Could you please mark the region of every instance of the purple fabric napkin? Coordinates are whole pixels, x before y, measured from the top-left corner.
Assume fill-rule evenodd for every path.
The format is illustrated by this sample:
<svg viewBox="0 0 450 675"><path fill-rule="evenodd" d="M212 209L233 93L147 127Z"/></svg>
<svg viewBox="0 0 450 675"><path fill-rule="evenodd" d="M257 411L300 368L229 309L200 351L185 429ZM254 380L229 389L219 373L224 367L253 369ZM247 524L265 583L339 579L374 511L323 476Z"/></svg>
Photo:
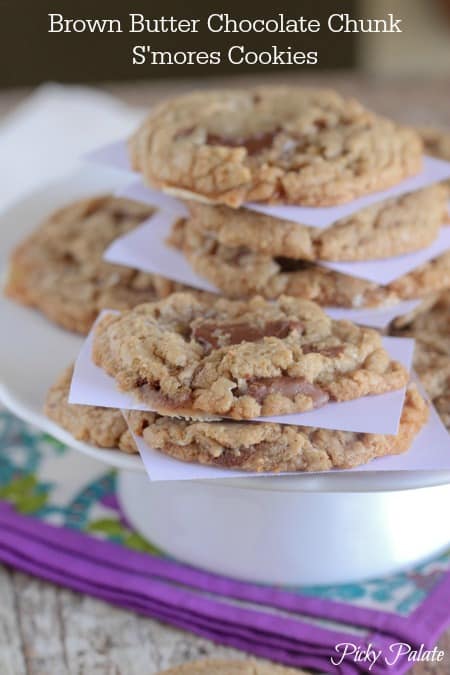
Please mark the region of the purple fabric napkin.
<svg viewBox="0 0 450 675"><path fill-rule="evenodd" d="M9 504L0 502L0 560L34 575L140 613L156 618L215 641L292 666L346 674L362 672L401 674L412 665L404 658L391 667L381 660L373 665L369 662L356 663L347 659L337 666L330 663L338 643L354 642L387 653L392 643L403 641L419 646L424 643L431 648L450 618L450 575L446 576L415 614L414 619L358 608L350 605L241 582L200 571L163 558L129 550L123 547L70 529L54 527L38 520L18 514ZM327 621L340 623L339 629L331 628ZM351 627L356 627L363 632L357 636Z"/></svg>

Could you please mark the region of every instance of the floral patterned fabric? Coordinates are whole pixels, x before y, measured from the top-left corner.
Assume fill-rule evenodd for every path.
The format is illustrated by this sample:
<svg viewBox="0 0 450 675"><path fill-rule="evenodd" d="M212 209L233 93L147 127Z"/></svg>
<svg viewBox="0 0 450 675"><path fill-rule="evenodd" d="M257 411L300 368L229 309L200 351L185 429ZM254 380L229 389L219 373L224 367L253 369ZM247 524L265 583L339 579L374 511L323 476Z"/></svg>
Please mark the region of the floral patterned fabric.
<svg viewBox="0 0 450 675"><path fill-rule="evenodd" d="M438 558L407 572L361 583L322 587L276 588L246 584L220 578L219 604L210 606L211 590L214 586L214 576L174 562L132 528L122 512L116 494L116 473L19 420L4 410L0 410L0 560L74 588L162 619L224 643L243 648L253 653L299 667L323 668L330 660L334 644L346 638L355 639L387 649L391 641L402 637L413 644L432 643L450 618L450 550ZM59 530L70 543L63 556L83 537L109 546L106 557L103 552L103 575L109 563L112 570L123 567L128 555L131 569L144 570L146 558L151 569L168 567L174 584L190 585L193 578L201 580L196 587L195 614L186 619L182 604L179 616L165 606L174 588L164 591L158 604L147 604L140 600L140 592L131 600L113 591L98 590L98 569L89 576L90 554L82 583L77 577L75 581L54 570L47 574L45 566L52 559L42 555L41 567L35 565L46 532L38 535L33 561L24 566L21 554L21 538L8 528L24 533L34 518L52 532ZM261 643L242 642L240 635L227 636L223 631L221 620L238 622L240 633L249 619L258 627L262 619L269 622L270 630L277 635L276 649L267 645L266 633ZM209 610L216 614L217 632L209 618L207 628L198 617ZM364 668L353 664L340 665L341 673L364 672ZM299 632L292 646L285 648L286 635L291 635L293 626ZM412 665L405 662L389 672L402 673ZM18 521L17 527L8 515L10 511ZM148 584L141 587L144 596L148 589ZM77 553L86 545L82 542ZM371 672L385 672L374 668Z"/></svg>
<svg viewBox="0 0 450 675"><path fill-rule="evenodd" d="M115 472L67 447L51 437L25 424L6 411L1 411L0 416L0 499L12 502L18 511L60 526L72 528L119 543L132 549L164 555L129 526L121 512L115 491ZM443 556L409 572L362 583L332 586L289 589L305 594L406 615L418 606L434 586L450 568L450 549Z"/></svg>

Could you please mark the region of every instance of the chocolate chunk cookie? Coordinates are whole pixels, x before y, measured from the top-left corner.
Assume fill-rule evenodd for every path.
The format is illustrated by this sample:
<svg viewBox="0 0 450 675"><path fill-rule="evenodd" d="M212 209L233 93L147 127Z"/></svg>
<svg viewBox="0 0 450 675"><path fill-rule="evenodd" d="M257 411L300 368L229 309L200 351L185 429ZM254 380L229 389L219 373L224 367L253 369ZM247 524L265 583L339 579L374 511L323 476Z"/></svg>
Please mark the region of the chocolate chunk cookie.
<svg viewBox="0 0 450 675"><path fill-rule="evenodd" d="M143 304L130 311L104 317L97 327L94 341L93 356L95 363L116 379L118 386L161 414L193 416L198 412L240 419L310 410L333 400L342 401L398 389L406 384L409 375L400 364L392 361L382 346L379 334L373 330L359 327L344 321L333 321L315 304L304 300L283 296L273 303L257 297L241 302L221 299L209 304L188 293L177 293L159 302Z"/></svg>
<svg viewBox="0 0 450 675"><path fill-rule="evenodd" d="M397 335L415 337L416 343L414 362L414 366L424 386L436 407L444 423L450 431L450 291L447 291L438 298L433 306L426 311L414 316L410 324L399 328L394 328L391 332Z"/></svg>
<svg viewBox="0 0 450 675"><path fill-rule="evenodd" d="M308 261L269 255L253 251L244 246L230 246L219 243L214 234L200 230L189 220L180 220L174 224L168 243L182 251L196 272L213 284L227 297L240 299L259 294L268 299L275 299L283 294L315 301L321 305L356 308L389 306L404 300L424 297L450 287L450 250L385 286L359 278L343 274Z"/></svg>
<svg viewBox="0 0 450 675"><path fill-rule="evenodd" d="M138 453L135 444L126 422L120 410L101 407L69 404L68 400L73 371L72 365L62 374L50 389L46 398L44 411L49 418L68 431L78 440L98 447L122 450L127 453Z"/></svg>
<svg viewBox="0 0 450 675"><path fill-rule="evenodd" d="M324 206L347 202L365 194L387 188L420 171L422 160L422 143L417 133L370 112L355 100L342 97L334 91L285 86L281 87L264 87L242 90L201 91L174 98L157 106L130 140L130 155L133 168L141 173L149 184L178 194L237 207L248 201Z"/></svg>
<svg viewBox="0 0 450 675"><path fill-rule="evenodd" d="M6 292L9 297L26 305L37 308L53 321L67 329L86 334L102 308L125 309L140 303L164 297L181 285L158 276L139 272L123 266L106 263L102 259L104 251L112 241L133 229L152 214L153 209L139 203L110 196L99 196L75 202L55 212L30 236L16 249L11 258Z"/></svg>
<svg viewBox="0 0 450 675"><path fill-rule="evenodd" d="M423 127L418 129L419 134L423 141L426 154L448 161L450 161L450 130L446 130L430 127ZM447 190L447 197L450 198L450 180L448 180L443 183ZM447 220L450 221L450 216L447 214Z"/></svg>
<svg viewBox="0 0 450 675"><path fill-rule="evenodd" d="M126 411L125 416L133 432L143 438L149 446L182 461L197 463L223 468L256 472L313 472L352 468L366 463L377 457L399 454L408 450L417 434L427 420L429 409L414 385L410 385L406 397L397 436L336 431L307 427L302 427L270 423L225 421L199 422L183 420L135 411Z"/></svg>
<svg viewBox="0 0 450 675"><path fill-rule="evenodd" d="M69 367L58 379L48 392L45 407L47 416L69 432L78 440L103 448L116 449L129 453L137 452L130 430L143 438L149 446L182 461L193 462L224 468L257 472L301 472L351 468L368 462L377 457L400 453L408 450L415 436L427 419L427 406L413 385L408 388L398 434L393 436L335 431L270 423L223 421L197 422L172 418L149 412L128 411L123 414L117 409L68 404L68 396L74 367Z"/></svg>
<svg viewBox="0 0 450 675"><path fill-rule="evenodd" d="M261 214L244 208L234 209L224 206L214 206L194 201L186 202L191 214L189 219L193 227L215 238L219 243L233 248L242 247L273 257L279 256L312 261L317 260L349 261L378 259L396 256L419 250L430 245L436 237L442 224L448 217L446 189L439 185L432 186L385 202L380 202L337 222L324 230L306 226Z"/></svg>

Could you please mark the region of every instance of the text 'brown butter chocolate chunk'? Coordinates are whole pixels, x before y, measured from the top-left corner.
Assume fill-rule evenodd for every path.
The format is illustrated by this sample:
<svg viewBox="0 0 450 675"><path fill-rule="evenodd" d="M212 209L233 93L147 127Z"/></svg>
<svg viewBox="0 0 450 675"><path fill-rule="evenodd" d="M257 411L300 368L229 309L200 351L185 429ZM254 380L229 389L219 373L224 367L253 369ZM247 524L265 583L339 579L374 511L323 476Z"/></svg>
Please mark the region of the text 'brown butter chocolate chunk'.
<svg viewBox="0 0 450 675"><path fill-rule="evenodd" d="M239 344L242 342L255 342L267 337L276 337L280 339L286 338L292 330L297 330L300 334L304 328L303 322L291 320L280 320L278 321L268 321L261 325L251 325L248 323L231 323L221 324L210 322L199 323L194 327L192 335L199 342L212 349L217 349L222 346Z"/></svg>
<svg viewBox="0 0 450 675"><path fill-rule="evenodd" d="M248 384L248 394L260 403L263 403L266 397L271 394L279 394L292 400L298 395L303 395L311 398L314 408L320 407L328 402L330 396L319 387L306 381L302 378L284 376L269 378L261 378L255 379Z"/></svg>

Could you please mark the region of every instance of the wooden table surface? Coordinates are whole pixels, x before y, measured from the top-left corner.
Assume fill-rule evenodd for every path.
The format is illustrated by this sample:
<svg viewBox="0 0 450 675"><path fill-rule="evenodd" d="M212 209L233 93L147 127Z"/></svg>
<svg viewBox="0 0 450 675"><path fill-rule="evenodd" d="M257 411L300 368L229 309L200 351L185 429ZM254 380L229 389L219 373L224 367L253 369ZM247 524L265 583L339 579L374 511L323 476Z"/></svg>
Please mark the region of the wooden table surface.
<svg viewBox="0 0 450 675"><path fill-rule="evenodd" d="M0 565L0 675L150 675L170 666L199 658L210 657L243 659L245 654L212 643L154 621L110 606L104 603L32 578ZM406 81L370 79L361 76L343 74L308 77L282 77L286 80L337 87L343 92L355 95L375 109L403 121L419 124L434 124L450 127L450 81ZM120 85L101 85L107 90L133 105L149 105L178 91L230 84L230 79L217 82L184 80ZM450 629L438 643L446 654L443 664L418 664L411 671L412 675L448 675L450 671ZM27 90L0 92L0 118L8 113L29 94ZM245 85L250 79L240 78L232 83Z"/></svg>

